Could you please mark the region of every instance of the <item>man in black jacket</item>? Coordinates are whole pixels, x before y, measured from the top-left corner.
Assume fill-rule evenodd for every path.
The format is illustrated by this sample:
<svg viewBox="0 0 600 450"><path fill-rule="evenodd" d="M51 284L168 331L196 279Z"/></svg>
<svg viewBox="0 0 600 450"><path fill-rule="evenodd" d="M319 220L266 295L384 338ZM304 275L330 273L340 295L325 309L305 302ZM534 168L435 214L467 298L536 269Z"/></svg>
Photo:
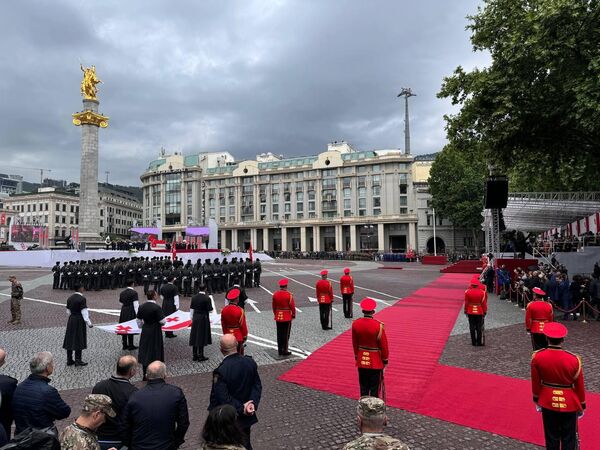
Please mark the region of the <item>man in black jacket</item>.
<svg viewBox="0 0 600 450"><path fill-rule="evenodd" d="M220 349L225 358L213 374L213 383L210 398L209 411L218 406L225 404L230 404L235 407L238 414L237 422L245 437L244 445L248 450L252 450L250 438L251 426L258 422L255 412L261 399L262 387L256 364L251 357L239 355L237 351L237 342L235 336L231 334L226 334L220 338Z"/></svg>
<svg viewBox="0 0 600 450"><path fill-rule="evenodd" d="M131 450L174 450L180 447L185 441L185 435L189 426L187 401L182 391L179 387L165 383L166 373L166 367L163 362L155 361L148 366L147 373L148 382L145 387L132 394L122 413L122 422L124 442Z"/></svg>
<svg viewBox="0 0 600 450"><path fill-rule="evenodd" d="M67 418L71 412L71 408L63 401L58 392L54 387L49 386L50 379L48 378L53 372L53 355L48 352L39 352L29 361L31 375L17 386L12 399L12 410L16 426L15 435L29 427L39 429L55 426L53 421Z"/></svg>
<svg viewBox="0 0 600 450"><path fill-rule="evenodd" d="M7 438L10 438L11 430L11 426L13 421L13 417L11 408L12 398L18 382L15 378L5 375L0 374L0 426L4 428ZM0 367L4 365L6 357L6 352L0 348Z"/></svg>
<svg viewBox="0 0 600 450"><path fill-rule="evenodd" d="M162 307L165 317L179 310L179 291L173 283L174 279L173 275L169 275L167 279L167 283L161 287L160 294L162 301ZM173 338L177 336L171 331L165 331L165 338Z"/></svg>
<svg viewBox="0 0 600 450"><path fill-rule="evenodd" d="M112 402L112 409L117 413L115 418L107 417L105 423L98 429L97 433L100 446L102 450L106 450L113 447L117 448L121 448L123 439L120 433L119 424L121 414L131 395L138 390L130 381L135 375L137 363L136 358L130 355L120 356L117 364L116 373L108 379L97 383L92 390L92 394L104 394L111 398Z"/></svg>

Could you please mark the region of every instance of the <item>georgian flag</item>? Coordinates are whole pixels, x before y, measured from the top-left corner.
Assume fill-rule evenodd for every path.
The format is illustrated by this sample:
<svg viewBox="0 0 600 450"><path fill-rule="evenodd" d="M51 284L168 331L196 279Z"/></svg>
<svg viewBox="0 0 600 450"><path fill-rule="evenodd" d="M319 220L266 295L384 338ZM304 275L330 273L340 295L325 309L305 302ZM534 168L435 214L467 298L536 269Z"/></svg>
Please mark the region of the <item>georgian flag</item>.
<svg viewBox="0 0 600 450"><path fill-rule="evenodd" d="M191 322L189 311L184 311L178 310L165 318L166 323L162 328L163 331L175 331L191 327L192 320ZM140 334L141 330L138 326L136 318L126 322L109 325L95 326L97 328L110 333L122 335L127 334ZM210 320L211 326L216 326L220 325L220 314L214 314L210 313Z"/></svg>

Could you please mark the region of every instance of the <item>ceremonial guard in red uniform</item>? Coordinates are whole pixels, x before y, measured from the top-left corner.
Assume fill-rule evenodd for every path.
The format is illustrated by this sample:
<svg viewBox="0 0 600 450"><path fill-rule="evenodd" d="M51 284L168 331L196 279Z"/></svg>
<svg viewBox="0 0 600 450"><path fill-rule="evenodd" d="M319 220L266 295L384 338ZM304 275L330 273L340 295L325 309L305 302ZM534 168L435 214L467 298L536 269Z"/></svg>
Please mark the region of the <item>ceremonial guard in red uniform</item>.
<svg viewBox="0 0 600 450"><path fill-rule="evenodd" d="M287 291L288 281L287 279L280 279L279 284L280 290L274 293L272 299L272 307L274 315L275 322L276 320L278 352L280 356L288 356L292 354L288 349L288 345L292 321L295 317L296 309L294 299L291 293Z"/></svg>
<svg viewBox="0 0 600 450"><path fill-rule="evenodd" d="M328 270L324 270L320 272L322 279L316 282L316 294L319 305L320 319L321 325L323 330L327 330L332 329L332 318L330 325L330 320L333 298L333 289L331 283L327 280Z"/></svg>
<svg viewBox="0 0 600 450"><path fill-rule="evenodd" d="M547 348L534 352L531 363L531 374L533 399L537 409L541 409L545 434L546 448L553 450L572 450L579 448L577 444L577 419L582 416L586 406L583 371L580 357L561 348L564 338L567 334L567 328L559 323L551 322L544 325L544 332L549 344Z"/></svg>
<svg viewBox="0 0 600 450"><path fill-rule="evenodd" d="M232 288L226 293L226 298L230 303L221 310L221 319L222 329L224 334L232 334L235 336L238 343L238 353L243 356L244 352L244 342L247 340L248 332L244 310L237 305L241 291L239 288Z"/></svg>
<svg viewBox="0 0 600 450"><path fill-rule="evenodd" d="M350 276L350 269L345 267L344 271L344 275L340 279L340 286L343 302L343 312L345 318L353 318L353 306L354 284L352 276Z"/></svg>
<svg viewBox="0 0 600 450"><path fill-rule="evenodd" d="M554 321L553 314L553 309L552 305L544 300L545 292L536 286L532 291L534 295L534 300L527 305L526 310L525 324L527 330L531 335L532 346L534 351L547 347L547 341L544 330L546 324Z"/></svg>
<svg viewBox="0 0 600 450"><path fill-rule="evenodd" d="M354 353L358 372L361 397L366 396L378 397L383 380L383 369L388 362L389 352L387 339L383 323L373 318L376 308L376 304L374 300L370 298L364 298L360 304L364 317L353 322L352 327L352 337Z"/></svg>
<svg viewBox="0 0 600 450"><path fill-rule="evenodd" d="M471 286L465 291L464 312L468 317L470 332L473 347L474 346L484 346L484 341L483 333L484 327L484 318L487 312L487 292L481 288L479 281L475 280L471 280Z"/></svg>

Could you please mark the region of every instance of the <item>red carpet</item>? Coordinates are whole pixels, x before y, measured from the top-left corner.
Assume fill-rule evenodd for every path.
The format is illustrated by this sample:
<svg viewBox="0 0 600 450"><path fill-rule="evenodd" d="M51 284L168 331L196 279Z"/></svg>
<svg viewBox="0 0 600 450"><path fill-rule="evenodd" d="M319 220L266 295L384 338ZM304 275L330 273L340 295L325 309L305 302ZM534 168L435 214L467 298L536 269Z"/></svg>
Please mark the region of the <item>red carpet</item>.
<svg viewBox="0 0 600 450"><path fill-rule="evenodd" d="M376 318L385 322L391 352L389 365L385 372L387 401L390 406L524 441L543 445L541 415L536 412L532 402L529 381L440 365L438 361L461 308L464 290L470 279L469 275L445 274L432 283L378 314ZM358 382L351 344L351 331L337 337L280 377L280 379L315 389L351 398L359 398ZM587 393L588 413L579 423L583 449L600 448L596 443L597 431L600 427L600 394ZM435 310L434 319L425 325L422 318L429 316Z"/></svg>

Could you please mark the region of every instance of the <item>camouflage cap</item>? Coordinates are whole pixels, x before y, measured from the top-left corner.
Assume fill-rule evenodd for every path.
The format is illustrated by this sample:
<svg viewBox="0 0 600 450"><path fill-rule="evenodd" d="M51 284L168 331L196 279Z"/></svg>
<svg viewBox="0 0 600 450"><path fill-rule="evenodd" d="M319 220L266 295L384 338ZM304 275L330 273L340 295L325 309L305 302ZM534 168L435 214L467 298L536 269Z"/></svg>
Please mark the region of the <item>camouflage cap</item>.
<svg viewBox="0 0 600 450"><path fill-rule="evenodd" d="M106 395L100 394L90 394L85 398L83 408L83 412L91 412L99 410L103 412L113 419L116 415L115 411L112 408L112 402L111 398Z"/></svg>
<svg viewBox="0 0 600 450"><path fill-rule="evenodd" d="M357 409L360 416L365 418L372 417L381 416L385 414L385 404L383 400L375 397L366 396L360 398Z"/></svg>

